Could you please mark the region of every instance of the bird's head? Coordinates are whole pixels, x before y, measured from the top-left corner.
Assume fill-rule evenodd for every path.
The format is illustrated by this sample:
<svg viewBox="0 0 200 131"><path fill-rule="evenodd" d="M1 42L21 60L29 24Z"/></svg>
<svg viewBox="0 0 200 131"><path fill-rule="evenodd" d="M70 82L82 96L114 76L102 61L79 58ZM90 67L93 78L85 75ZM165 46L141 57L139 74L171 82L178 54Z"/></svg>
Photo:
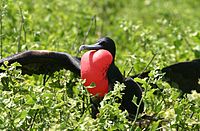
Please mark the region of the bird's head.
<svg viewBox="0 0 200 131"><path fill-rule="evenodd" d="M81 45L79 49L79 52L83 50L96 50L103 49L109 51L112 55L114 59L115 57L116 49L114 41L110 38L108 37L105 37L101 38L97 41L98 42L93 45Z"/></svg>

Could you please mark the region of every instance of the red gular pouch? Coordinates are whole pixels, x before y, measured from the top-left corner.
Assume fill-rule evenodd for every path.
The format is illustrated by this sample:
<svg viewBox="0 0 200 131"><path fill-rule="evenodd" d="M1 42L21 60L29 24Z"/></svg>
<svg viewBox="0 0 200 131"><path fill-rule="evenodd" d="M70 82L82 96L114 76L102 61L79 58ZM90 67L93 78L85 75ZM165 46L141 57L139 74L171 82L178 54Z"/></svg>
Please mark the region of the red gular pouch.
<svg viewBox="0 0 200 131"><path fill-rule="evenodd" d="M107 72L109 67L112 62L113 58L111 53L110 52L106 50L101 49L99 50L91 50L87 52L84 54L83 55L81 59L81 78L86 80L86 83L85 81L84 86L92 86L94 82L94 86L90 88L87 88L88 92L95 96L98 96L103 97L109 90L108 83Z"/></svg>

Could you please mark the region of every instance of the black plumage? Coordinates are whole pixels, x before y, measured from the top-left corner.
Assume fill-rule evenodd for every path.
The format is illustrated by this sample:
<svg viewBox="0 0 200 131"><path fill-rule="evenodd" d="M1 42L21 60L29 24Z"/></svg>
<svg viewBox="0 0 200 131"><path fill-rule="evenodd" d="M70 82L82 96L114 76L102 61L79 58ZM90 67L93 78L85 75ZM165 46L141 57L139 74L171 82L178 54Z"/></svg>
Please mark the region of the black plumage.
<svg viewBox="0 0 200 131"><path fill-rule="evenodd" d="M69 70L76 74L80 76L80 62L81 58L71 56L70 54L60 52L42 51L26 51L0 60L0 65L2 65L4 61L8 61L10 65L16 61L22 65L21 69L23 74L50 74L54 72L64 68L64 69ZM193 90L197 90L197 92L200 92L200 88L198 83L200 74L200 60L199 59L189 62L185 62L179 63L166 67L161 70L165 74L163 79L171 83L175 82L184 93L189 93ZM109 86L112 91L114 84L117 80L118 81L125 84L125 88L123 92L120 109L128 111L130 115L135 115L137 111L137 107L132 101L134 95L138 97L137 102L138 105L140 103L139 113L144 111L144 103L141 101L142 97L142 90L137 83L133 81L133 78L138 77L137 75L128 78L124 78L120 71L113 61L108 70L107 75L109 82ZM95 45L88 46L84 45L80 47L80 50L91 49L95 50L102 49L108 50L112 55L114 59L116 50L114 41L107 37L103 38L99 39ZM98 103L92 102L93 106L93 116L95 117L96 113L98 113ZM145 72L141 74L140 73L139 77L143 78L148 76L149 72Z"/></svg>
<svg viewBox="0 0 200 131"><path fill-rule="evenodd" d="M17 62L21 64L23 66L21 67L23 75L24 74L30 74L28 75L35 74L50 74L56 71L58 71L62 69L66 69L71 71L76 74L80 74L80 58L74 57L66 53L61 52L45 51L35 50L33 51L27 51L13 55L11 56L0 60L0 65L4 65L2 64L6 61L8 61L10 65L11 64L15 62Z"/></svg>
<svg viewBox="0 0 200 131"><path fill-rule="evenodd" d="M167 82L173 87L176 85L182 92L183 93L191 93L192 90L196 90L199 94L200 92L200 59L197 59L192 61L186 62L180 62L166 67L160 70L164 75L162 79ZM148 78L148 75L150 71L137 75L131 76L133 79L137 77L142 78ZM156 85L153 86L156 87Z"/></svg>

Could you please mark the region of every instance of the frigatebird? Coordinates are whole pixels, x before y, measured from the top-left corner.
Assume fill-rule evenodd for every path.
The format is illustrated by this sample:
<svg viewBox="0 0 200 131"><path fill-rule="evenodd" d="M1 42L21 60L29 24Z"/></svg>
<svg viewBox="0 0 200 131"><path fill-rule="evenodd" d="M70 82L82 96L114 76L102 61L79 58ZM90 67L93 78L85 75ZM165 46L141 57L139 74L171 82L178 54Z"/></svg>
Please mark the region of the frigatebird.
<svg viewBox="0 0 200 131"><path fill-rule="evenodd" d="M141 113L144 109L144 104L142 100L142 90L140 86L132 78L139 77L143 78L148 76L149 72L145 72L125 79L118 68L115 64L115 57L116 49L114 41L108 37L104 37L99 39L96 44L92 45L82 45L78 51L89 50L80 58L72 56L68 53L38 50L34 51L27 51L13 55L4 59L0 60L0 65L3 65L4 62L7 61L11 64L18 61L21 65L22 74L30 74L28 75L37 74L51 74L56 71L63 69L69 70L82 78L86 80L84 84L86 86L94 84L94 88L87 88L88 92L101 100L105 94L112 90L115 83L116 82L124 83L125 88L122 92L122 96L120 109L127 110L130 116L134 116L137 112ZM164 74L164 80L166 80L170 83L177 83L180 89L184 93L190 93L192 89L200 93L200 87L198 83L199 78L200 74L200 59L199 59L188 62L183 62L179 63L166 67L161 70ZM91 99L93 115L91 116L95 117L98 112L99 103L97 103ZM134 95L138 98L137 100L137 104L141 103L139 107L132 102Z"/></svg>
<svg viewBox="0 0 200 131"><path fill-rule="evenodd" d="M4 59L0 60L0 65L3 65L4 62L7 61L11 64L18 61L21 65L22 74L26 74L30 75L35 74L51 74L56 71L63 69L69 70L74 73L81 77L82 79L86 79L85 86L90 86L93 82L95 86L92 88L87 88L88 92L92 94L92 95L96 97L95 99L91 99L92 109L92 117L96 117L98 110L100 100L111 90L113 90L114 85L117 81L124 84L126 86L122 93L122 99L118 101L121 102L120 109L127 110L130 116L134 116L137 112L141 113L144 109L144 104L142 100L141 102L142 96L142 89L134 82L132 78L124 78L117 66L116 67L114 59L115 57L116 49L114 41L110 37L105 37L98 40L96 44L92 45L82 45L79 50L80 51L85 50L89 50L80 58L72 56L68 53L47 51L42 50L38 51L39 50L33 51L27 51L13 55ZM136 106L132 101L134 94L138 98Z"/></svg>

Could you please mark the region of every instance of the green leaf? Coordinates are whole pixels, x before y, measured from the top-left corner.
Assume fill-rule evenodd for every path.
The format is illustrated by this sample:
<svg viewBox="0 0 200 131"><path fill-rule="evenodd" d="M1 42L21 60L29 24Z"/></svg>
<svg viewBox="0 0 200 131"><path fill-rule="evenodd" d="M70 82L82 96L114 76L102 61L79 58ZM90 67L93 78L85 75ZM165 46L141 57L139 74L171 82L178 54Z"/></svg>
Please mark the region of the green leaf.
<svg viewBox="0 0 200 131"><path fill-rule="evenodd" d="M35 104L35 100L33 100L33 99L30 95L26 95L26 104L31 105Z"/></svg>
<svg viewBox="0 0 200 131"><path fill-rule="evenodd" d="M56 109L61 107L66 103L63 101L57 104L55 104L53 108Z"/></svg>
<svg viewBox="0 0 200 131"><path fill-rule="evenodd" d="M44 107L44 106L36 104L30 109L36 110L39 109L43 109Z"/></svg>
<svg viewBox="0 0 200 131"><path fill-rule="evenodd" d="M21 112L20 119L25 119L28 114L28 111L26 110L24 110Z"/></svg>

